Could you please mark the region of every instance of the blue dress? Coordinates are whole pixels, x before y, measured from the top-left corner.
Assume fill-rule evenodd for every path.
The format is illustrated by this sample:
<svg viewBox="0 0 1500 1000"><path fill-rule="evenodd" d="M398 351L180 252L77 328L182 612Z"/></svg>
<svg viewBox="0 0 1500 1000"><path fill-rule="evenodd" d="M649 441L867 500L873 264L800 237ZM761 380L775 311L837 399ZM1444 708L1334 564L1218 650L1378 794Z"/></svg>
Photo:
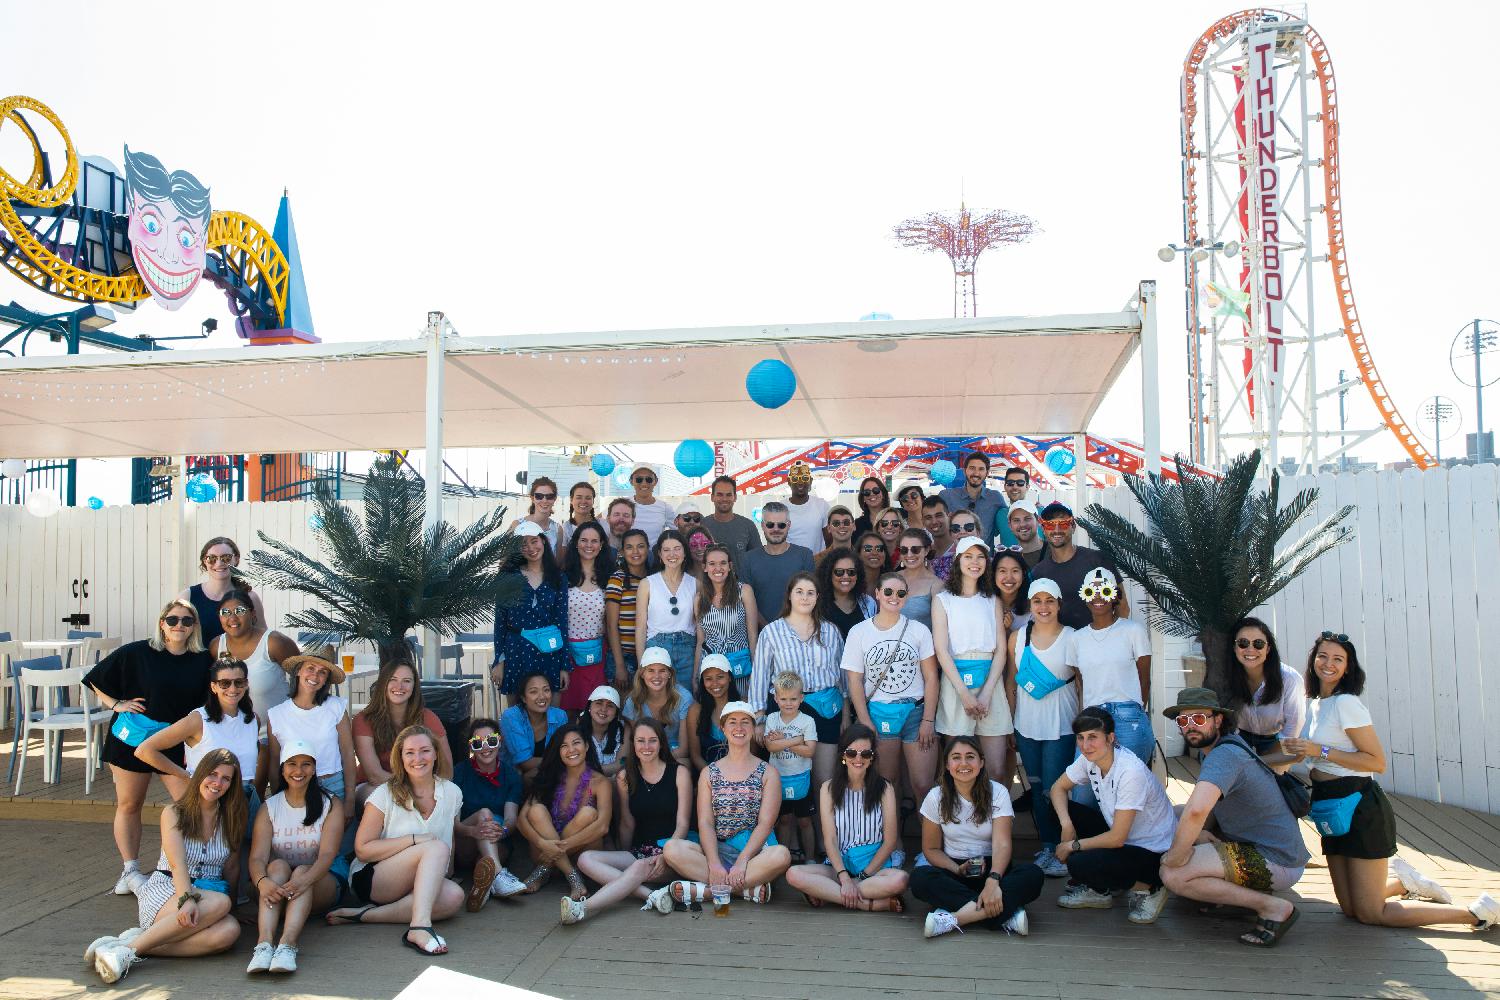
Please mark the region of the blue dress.
<svg viewBox="0 0 1500 1000"><path fill-rule="evenodd" d="M501 691L507 695L516 694L522 678L533 672L543 672L555 690L561 689L561 672L568 667L566 641L556 652L543 652L522 635L521 631L556 626L565 641L567 634L567 592L562 580L556 586L544 580L538 587L533 588L519 569L514 575L520 579L512 603L496 602L494 647L497 660L504 658L504 667ZM502 582L503 590L509 591L516 580Z"/></svg>

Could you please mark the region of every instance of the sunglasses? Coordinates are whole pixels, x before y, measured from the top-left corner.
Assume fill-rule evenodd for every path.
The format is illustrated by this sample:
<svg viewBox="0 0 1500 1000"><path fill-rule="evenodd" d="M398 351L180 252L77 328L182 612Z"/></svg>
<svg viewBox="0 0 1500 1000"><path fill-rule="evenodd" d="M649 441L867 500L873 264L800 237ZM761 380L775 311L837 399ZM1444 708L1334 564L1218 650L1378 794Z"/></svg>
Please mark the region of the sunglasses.
<svg viewBox="0 0 1500 1000"><path fill-rule="evenodd" d="M898 519L893 521L883 520L877 522L877 527L881 529L891 528L900 526L902 522Z"/></svg>
<svg viewBox="0 0 1500 1000"><path fill-rule="evenodd" d="M1350 641L1348 635L1343 633L1336 633L1324 630L1320 635L1320 639L1325 640L1333 640L1342 643L1346 643Z"/></svg>
<svg viewBox="0 0 1500 1000"><path fill-rule="evenodd" d="M1080 596L1085 602L1092 601L1097 597L1107 601L1114 601L1118 593L1115 587L1107 585L1099 585L1085 584L1080 590Z"/></svg>
<svg viewBox="0 0 1500 1000"><path fill-rule="evenodd" d="M1004 546L999 546L995 549L997 553L1004 552L1023 553L1023 548L1018 544L1014 545Z"/></svg>
<svg viewBox="0 0 1500 1000"><path fill-rule="evenodd" d="M470 738L468 741L468 745L471 751L478 752L486 748L493 749L498 749L501 743L501 737L497 734L491 734L491 736Z"/></svg>
<svg viewBox="0 0 1500 1000"><path fill-rule="evenodd" d="M829 521L830 527L841 528L852 527L854 523L852 518L837 518Z"/></svg>
<svg viewBox="0 0 1500 1000"><path fill-rule="evenodd" d="M170 615L160 619L161 623L169 627L190 627L196 624L196 619L192 616L184 616Z"/></svg>
<svg viewBox="0 0 1500 1000"><path fill-rule="evenodd" d="M883 552L885 548L881 545L865 544L860 547L861 552L868 553Z"/></svg>
<svg viewBox="0 0 1500 1000"><path fill-rule="evenodd" d="M1074 529L1075 525L1075 519L1071 517L1064 517L1060 518L1042 519L1040 523L1045 531L1054 532L1070 531Z"/></svg>
<svg viewBox="0 0 1500 1000"><path fill-rule="evenodd" d="M248 680L243 678L237 679L214 679L213 684L221 690L243 689L248 687Z"/></svg>
<svg viewBox="0 0 1500 1000"><path fill-rule="evenodd" d="M884 596L889 597L894 596L900 598L905 598L909 592L905 589L898 589L886 587L881 590Z"/></svg>
<svg viewBox="0 0 1500 1000"><path fill-rule="evenodd" d="M677 615L681 612L678 606L678 598L675 596L669 596L670 611L673 616Z"/></svg>
<svg viewBox="0 0 1500 1000"><path fill-rule="evenodd" d="M860 490L860 495L865 496L877 496L882 495L884 491L878 487L867 487Z"/></svg>
<svg viewBox="0 0 1500 1000"><path fill-rule="evenodd" d="M651 484L656 482L655 476L635 476L632 481L637 484Z"/></svg>
<svg viewBox="0 0 1500 1000"><path fill-rule="evenodd" d="M226 555L211 555L204 557L203 562L206 565L213 565L217 563L233 564L237 557L231 554Z"/></svg>
<svg viewBox="0 0 1500 1000"><path fill-rule="evenodd" d="M1186 729L1189 725L1202 727L1207 725L1214 713L1196 712L1191 713L1181 713L1175 718L1179 728Z"/></svg>
<svg viewBox="0 0 1500 1000"><path fill-rule="evenodd" d="M871 749L856 750L852 748L848 748L843 751L843 757L849 760L860 759L868 761L874 759L876 755L875 751Z"/></svg>
<svg viewBox="0 0 1500 1000"><path fill-rule="evenodd" d="M1240 650L1252 648L1256 650L1262 650L1266 648L1267 644L1266 640L1262 639L1248 639L1242 638L1236 640L1236 645Z"/></svg>
<svg viewBox="0 0 1500 1000"><path fill-rule="evenodd" d="M921 545L916 545L912 546L898 546L899 553L903 555L915 555L920 554L926 551L926 547Z"/></svg>
<svg viewBox="0 0 1500 1000"><path fill-rule="evenodd" d="M968 533L977 531L977 523L971 522L960 523L954 521L950 526L950 533Z"/></svg>
<svg viewBox="0 0 1500 1000"><path fill-rule="evenodd" d="M701 523L702 519L702 515L698 513L681 514L678 518L687 523Z"/></svg>
<svg viewBox="0 0 1500 1000"><path fill-rule="evenodd" d="M832 576L836 578L852 578L858 576L858 570L853 568L836 568L832 570Z"/></svg>
<svg viewBox="0 0 1500 1000"><path fill-rule="evenodd" d="M768 530L786 530L789 526L789 522L779 522L763 521L762 526Z"/></svg>
<svg viewBox="0 0 1500 1000"><path fill-rule="evenodd" d="M230 617L241 618L252 613L251 609L241 606L230 609L226 609L222 608L218 610L218 615L222 618L228 618Z"/></svg>
<svg viewBox="0 0 1500 1000"><path fill-rule="evenodd" d="M1006 479L1003 483L1007 486L1023 487L1028 485L1028 480L1022 479Z"/></svg>

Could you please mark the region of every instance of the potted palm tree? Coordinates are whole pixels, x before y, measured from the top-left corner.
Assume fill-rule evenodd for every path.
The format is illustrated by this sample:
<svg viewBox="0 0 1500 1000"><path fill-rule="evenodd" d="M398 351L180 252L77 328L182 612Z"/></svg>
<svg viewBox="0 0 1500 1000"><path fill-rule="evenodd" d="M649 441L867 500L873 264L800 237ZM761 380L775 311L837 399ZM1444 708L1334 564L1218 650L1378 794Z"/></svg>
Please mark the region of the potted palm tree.
<svg viewBox="0 0 1500 1000"><path fill-rule="evenodd" d="M406 633L421 626L447 634L473 630L492 620L500 569L517 551L513 536L500 533L506 509L501 507L460 530L442 520L425 530L425 483L390 455L375 462L365 484L361 510L341 504L321 485L314 497L317 513L312 520L323 559L258 532L266 548L251 552L253 574L268 586L310 596L317 604L286 616L286 624L314 633L313 642L370 641L377 647L383 662L398 658L412 659Z"/></svg>
<svg viewBox="0 0 1500 1000"><path fill-rule="evenodd" d="M1229 631L1233 624L1280 592L1323 555L1351 536L1351 528L1343 523L1355 508L1347 505L1311 527L1284 548L1281 541L1312 512L1319 492L1315 487L1302 490L1284 507L1280 506L1279 474L1273 470L1264 489L1256 480L1262 457L1258 450L1233 460L1221 478L1196 472L1178 457L1176 483L1157 475L1127 478L1126 483L1145 514L1148 529L1143 532L1119 514L1093 503L1080 520L1094 545L1142 586L1150 600L1148 612L1152 627L1168 635L1198 638L1206 664L1204 685L1216 691L1225 704L1230 704L1229 673L1233 663Z"/></svg>

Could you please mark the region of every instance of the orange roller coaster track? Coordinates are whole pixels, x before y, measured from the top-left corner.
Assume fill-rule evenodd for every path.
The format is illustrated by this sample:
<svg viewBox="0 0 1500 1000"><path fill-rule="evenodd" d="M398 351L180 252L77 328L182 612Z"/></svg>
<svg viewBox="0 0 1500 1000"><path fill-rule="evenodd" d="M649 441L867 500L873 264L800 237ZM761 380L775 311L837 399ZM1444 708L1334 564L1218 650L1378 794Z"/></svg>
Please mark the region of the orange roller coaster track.
<svg viewBox="0 0 1500 1000"><path fill-rule="evenodd" d="M1326 44L1312 27L1304 23L1300 27L1304 45L1315 71L1321 107L1320 121L1323 138L1322 165L1328 252L1326 260L1330 266L1343 329L1359 375L1383 421L1418 468L1430 468L1436 464L1397 409L1381 379L1359 319L1350 278L1341 202L1341 170L1337 90L1331 59ZM1206 152L1195 147L1194 125L1200 113L1199 72L1213 47L1252 25L1288 17L1285 12L1271 8L1254 8L1231 14L1214 23L1196 40L1184 62L1182 81L1183 182L1185 205L1185 233L1189 246L1201 240L1212 243L1216 234L1199 232L1199 184L1196 165Z"/></svg>

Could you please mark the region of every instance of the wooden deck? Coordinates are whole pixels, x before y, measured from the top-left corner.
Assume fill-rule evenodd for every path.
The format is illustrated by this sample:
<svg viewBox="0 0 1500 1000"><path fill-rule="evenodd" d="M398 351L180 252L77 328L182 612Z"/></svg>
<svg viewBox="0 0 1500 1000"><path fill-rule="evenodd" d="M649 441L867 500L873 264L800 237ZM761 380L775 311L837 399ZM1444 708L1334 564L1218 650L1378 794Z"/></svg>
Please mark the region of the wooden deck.
<svg viewBox="0 0 1500 1000"><path fill-rule="evenodd" d="M1339 915L1325 868L1313 866L1295 890L1305 916L1281 946L1267 954L1235 943L1248 919L1203 917L1187 900L1172 900L1156 926L1132 927L1120 906L1111 911L1064 911L1054 905L1061 881L1052 879L1031 912L1032 935L1022 940L979 930L928 941L921 938L921 906L900 916L811 909L782 885L768 907L736 903L729 919L640 913L625 905L573 928L558 925L559 884L521 901L491 902L479 916L461 915L440 928L453 952L434 964L549 996L649 1000L664 995L865 1000L873 996L1085 998L1354 997L1500 997L1500 934L1478 935L1466 929L1406 931L1364 927ZM0 874L0 997L67 999L107 991L81 961L82 948L92 937L134 924L135 900L105 894L119 870L108 831L110 788L106 774L88 799L82 795L80 762L75 753L65 765L63 785L42 788L39 769L29 772L22 797L0 797L0 828L8 858ZM399 946L397 926L327 928L317 923L304 934L300 972L289 978L246 977L243 970L254 935L249 929L229 955L191 961L152 959L137 967L113 992L135 998L276 996L393 997L415 979L429 961ZM1463 900L1482 890L1500 894L1500 817L1394 796L1402 855L1438 878ZM1179 758L1170 767L1173 799L1185 799L1196 767ZM1029 818L1018 820L1017 854L1034 851ZM148 823L141 857L154 859L158 837Z"/></svg>

